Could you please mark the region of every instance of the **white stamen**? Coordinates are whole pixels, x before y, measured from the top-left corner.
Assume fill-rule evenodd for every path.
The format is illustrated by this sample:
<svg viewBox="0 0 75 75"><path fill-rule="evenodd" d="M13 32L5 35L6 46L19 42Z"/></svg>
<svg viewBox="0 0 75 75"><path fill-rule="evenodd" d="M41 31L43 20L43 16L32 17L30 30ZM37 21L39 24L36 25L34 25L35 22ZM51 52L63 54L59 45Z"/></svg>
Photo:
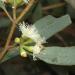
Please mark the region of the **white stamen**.
<svg viewBox="0 0 75 75"><path fill-rule="evenodd" d="M45 38L42 38L38 32L38 31L34 25L29 25L23 22L23 24L21 23L20 22L19 27L22 33L22 37L26 36L32 39L37 43L37 42L40 43L46 43Z"/></svg>
<svg viewBox="0 0 75 75"><path fill-rule="evenodd" d="M29 0L23 0L27 5L29 2Z"/></svg>
<svg viewBox="0 0 75 75"><path fill-rule="evenodd" d="M33 60L35 57L35 55L40 53L40 52L44 47L42 45L43 43L47 43L46 42L45 38L42 38L38 32L38 31L35 26L36 25L28 25L28 24L24 22L19 24L19 28L22 33L22 37L24 38L25 36L29 38L30 38L36 42L35 46L33 48Z"/></svg>

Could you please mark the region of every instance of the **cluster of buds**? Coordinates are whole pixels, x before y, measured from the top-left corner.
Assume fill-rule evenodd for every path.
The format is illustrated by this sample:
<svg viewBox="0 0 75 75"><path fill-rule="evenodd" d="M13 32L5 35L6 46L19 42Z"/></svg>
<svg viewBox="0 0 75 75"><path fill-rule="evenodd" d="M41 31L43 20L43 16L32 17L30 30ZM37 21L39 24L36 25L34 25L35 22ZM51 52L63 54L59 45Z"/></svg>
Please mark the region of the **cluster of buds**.
<svg viewBox="0 0 75 75"><path fill-rule="evenodd" d="M16 6L19 6L25 3L26 4L30 3L29 2L29 0L0 0L3 2L9 4L13 6L13 5L15 1Z"/></svg>
<svg viewBox="0 0 75 75"><path fill-rule="evenodd" d="M30 25L24 22L19 24L19 29L22 33L21 37L23 38L27 37L31 39L35 42L35 45L31 47L27 48L29 49L30 48L31 49L33 53L33 57L35 57L35 55L40 53L40 51L45 47L41 44L45 43L46 43L46 42L45 38L42 38L39 33L36 27L34 26L36 25ZM21 54L21 56L25 57L26 56L27 56L25 51L22 49ZM17 40L19 41L18 37Z"/></svg>

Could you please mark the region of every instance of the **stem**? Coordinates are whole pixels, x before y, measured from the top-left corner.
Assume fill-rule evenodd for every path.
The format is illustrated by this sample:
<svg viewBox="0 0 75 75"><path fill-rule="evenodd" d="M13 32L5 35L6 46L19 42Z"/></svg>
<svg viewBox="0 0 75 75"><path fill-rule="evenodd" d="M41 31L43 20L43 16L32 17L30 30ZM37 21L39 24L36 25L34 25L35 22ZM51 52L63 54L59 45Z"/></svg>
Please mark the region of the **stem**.
<svg viewBox="0 0 75 75"><path fill-rule="evenodd" d="M12 37L13 34L16 27L15 23L14 22L11 28L11 30L8 36L4 49L5 50L1 52L3 53L0 54L0 61L2 59L7 52L8 50L8 46Z"/></svg>
<svg viewBox="0 0 75 75"><path fill-rule="evenodd" d="M7 15L9 19L13 22L13 19L12 18L6 9L4 9L4 11Z"/></svg>
<svg viewBox="0 0 75 75"><path fill-rule="evenodd" d="M31 0L28 6L26 7L25 8L17 19L16 18L16 11L15 0L14 1L13 14L13 19L12 23L13 23L11 28L10 31L10 32L7 39L4 49L5 50L1 52L0 56L0 60L2 60L5 55L8 51L8 46L11 40L13 34L16 27L16 24L21 20L24 15L26 15L26 14L30 9L35 1L36 0Z"/></svg>
<svg viewBox="0 0 75 75"><path fill-rule="evenodd" d="M15 22L16 25L16 5L15 0L14 0L14 4L12 8L13 10L13 18L14 22L13 23Z"/></svg>
<svg viewBox="0 0 75 75"><path fill-rule="evenodd" d="M4 48L4 52L3 50L2 53L0 55L0 60L2 60L5 55L8 51L8 46L11 40L13 34L16 27L16 9L15 0L14 0L14 4L12 10L13 8L13 23L9 34Z"/></svg>
<svg viewBox="0 0 75 75"><path fill-rule="evenodd" d="M66 3L58 3L50 5L43 7L43 9L44 11L56 8L64 6Z"/></svg>
<svg viewBox="0 0 75 75"><path fill-rule="evenodd" d="M30 0L30 2L28 6L24 8L24 9L20 15L17 19L16 23L18 23L22 18L29 10L32 6L34 4L35 0Z"/></svg>

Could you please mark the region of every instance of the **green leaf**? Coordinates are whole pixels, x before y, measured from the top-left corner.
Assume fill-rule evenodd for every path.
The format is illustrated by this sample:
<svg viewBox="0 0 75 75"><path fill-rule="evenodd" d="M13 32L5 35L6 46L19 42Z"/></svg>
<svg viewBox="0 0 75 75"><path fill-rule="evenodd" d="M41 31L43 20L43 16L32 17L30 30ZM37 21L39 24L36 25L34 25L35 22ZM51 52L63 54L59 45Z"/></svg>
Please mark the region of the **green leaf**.
<svg viewBox="0 0 75 75"><path fill-rule="evenodd" d="M57 65L65 65L70 66L75 65L75 46L71 47L46 47L42 52L41 50L40 54L36 55L39 59L47 63Z"/></svg>
<svg viewBox="0 0 75 75"><path fill-rule="evenodd" d="M0 7L3 9L5 9L5 5L3 1L1 0L0 1Z"/></svg>
<svg viewBox="0 0 75 75"><path fill-rule="evenodd" d="M38 30L40 35L43 37L45 37L45 39L47 39L51 37L58 32L62 30L71 24L71 20L69 16L70 15L66 15L59 18L55 18L49 15L41 19L35 23L34 24Z"/></svg>
<svg viewBox="0 0 75 75"><path fill-rule="evenodd" d="M10 50L9 51L5 56L1 62L0 63L2 63L6 61L15 57L18 55L19 55L19 49L20 48L17 47L13 48Z"/></svg>

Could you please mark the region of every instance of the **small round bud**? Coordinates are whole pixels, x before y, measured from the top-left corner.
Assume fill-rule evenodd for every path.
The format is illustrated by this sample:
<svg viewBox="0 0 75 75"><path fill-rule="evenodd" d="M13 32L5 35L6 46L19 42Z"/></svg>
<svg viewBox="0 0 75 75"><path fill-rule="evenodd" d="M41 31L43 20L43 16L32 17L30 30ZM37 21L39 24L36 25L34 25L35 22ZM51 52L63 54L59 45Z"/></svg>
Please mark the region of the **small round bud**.
<svg viewBox="0 0 75 75"><path fill-rule="evenodd" d="M27 53L24 51L23 51L19 54L23 57L27 57Z"/></svg>
<svg viewBox="0 0 75 75"><path fill-rule="evenodd" d="M18 38L15 38L15 43L19 44L20 42L20 38L16 37Z"/></svg>

